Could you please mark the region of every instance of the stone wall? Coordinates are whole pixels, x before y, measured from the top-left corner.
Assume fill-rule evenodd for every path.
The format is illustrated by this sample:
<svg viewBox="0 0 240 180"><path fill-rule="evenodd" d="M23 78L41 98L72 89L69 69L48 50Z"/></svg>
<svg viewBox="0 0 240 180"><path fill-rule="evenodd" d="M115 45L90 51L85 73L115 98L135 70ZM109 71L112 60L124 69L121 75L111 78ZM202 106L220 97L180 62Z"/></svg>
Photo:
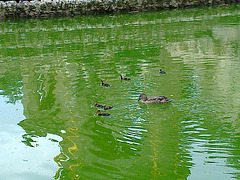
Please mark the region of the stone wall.
<svg viewBox="0 0 240 180"><path fill-rule="evenodd" d="M51 0L43 0L41 1L35 0L33 1L21 1L18 3L15 1L0 1L0 19L12 18L35 17L67 16L79 15L94 14L112 13L127 12L133 12L155 10L159 9L174 8L194 7L199 6L210 6L215 5L226 4L239 3L240 0Z"/></svg>

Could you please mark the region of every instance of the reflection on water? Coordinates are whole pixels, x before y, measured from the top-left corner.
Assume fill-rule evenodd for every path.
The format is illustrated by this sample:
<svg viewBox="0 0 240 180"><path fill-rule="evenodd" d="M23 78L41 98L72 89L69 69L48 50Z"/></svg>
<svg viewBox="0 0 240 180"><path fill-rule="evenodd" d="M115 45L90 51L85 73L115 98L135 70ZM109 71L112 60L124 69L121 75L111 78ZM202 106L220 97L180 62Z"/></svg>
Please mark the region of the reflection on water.
<svg viewBox="0 0 240 180"><path fill-rule="evenodd" d="M239 23L237 19L239 15L238 7L220 7L222 8L180 10L134 14L66 18L34 20L4 21L0 33L0 94L8 99L6 103L16 104L21 100L24 117L17 124L26 131L21 134L21 141L25 146L34 150L47 143L39 139L47 136L51 143L59 146L60 152L55 154L54 160L59 169L48 178L63 179L121 179L191 179L219 177L219 179L232 177L239 178L239 104L239 44L240 40L238 35ZM146 105L136 101L142 92L148 95L164 95L175 100L171 103L162 105ZM100 104L113 105L113 109L106 111L112 115L108 117L101 117L96 115L97 108L92 104L96 99ZM118 78L120 74L133 79L130 81L122 81ZM100 85L100 79L113 86L109 88ZM160 68L167 72L166 76L158 73ZM6 174L0 173L0 179ZM3 139L8 139L7 134Z"/></svg>

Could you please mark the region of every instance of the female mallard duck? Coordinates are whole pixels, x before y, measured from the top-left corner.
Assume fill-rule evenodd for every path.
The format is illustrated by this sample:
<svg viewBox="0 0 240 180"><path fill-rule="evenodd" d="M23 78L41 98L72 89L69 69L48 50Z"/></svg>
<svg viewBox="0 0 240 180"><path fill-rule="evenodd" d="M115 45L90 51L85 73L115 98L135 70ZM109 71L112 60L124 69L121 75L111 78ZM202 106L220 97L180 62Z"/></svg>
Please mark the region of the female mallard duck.
<svg viewBox="0 0 240 180"><path fill-rule="evenodd" d="M101 113L100 109L99 111L98 109L96 113L98 116L109 116L111 114L107 113Z"/></svg>
<svg viewBox="0 0 240 180"><path fill-rule="evenodd" d="M124 77L123 79L122 75L120 75L120 79L123 80L132 80L130 78Z"/></svg>
<svg viewBox="0 0 240 180"><path fill-rule="evenodd" d="M110 85L106 83L105 83L101 80L100 82L102 86L110 87Z"/></svg>
<svg viewBox="0 0 240 180"><path fill-rule="evenodd" d="M171 99L166 98L168 97L162 96L158 96L147 98L148 97L144 94L141 94L139 97L138 101L141 100L141 102L149 104L161 104L168 103L174 100Z"/></svg>
<svg viewBox="0 0 240 180"><path fill-rule="evenodd" d="M164 70L163 72L161 68L159 72L161 74L166 74L166 72Z"/></svg>

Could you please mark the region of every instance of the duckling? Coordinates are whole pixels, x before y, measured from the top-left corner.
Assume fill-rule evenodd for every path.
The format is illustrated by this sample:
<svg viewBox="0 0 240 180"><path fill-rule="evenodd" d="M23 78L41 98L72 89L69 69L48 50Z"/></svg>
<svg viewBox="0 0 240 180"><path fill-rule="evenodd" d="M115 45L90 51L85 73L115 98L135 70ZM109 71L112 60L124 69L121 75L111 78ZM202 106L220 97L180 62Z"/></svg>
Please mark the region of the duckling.
<svg viewBox="0 0 240 180"><path fill-rule="evenodd" d="M130 78L124 77L123 79L122 75L120 75L120 79L123 80L132 80Z"/></svg>
<svg viewBox="0 0 240 180"><path fill-rule="evenodd" d="M104 110L108 110L113 108L113 106L104 106L104 108L103 106Z"/></svg>
<svg viewBox="0 0 240 180"><path fill-rule="evenodd" d="M98 109L96 113L98 116L109 116L111 114L107 113L101 113L100 109L99 111Z"/></svg>
<svg viewBox="0 0 240 180"><path fill-rule="evenodd" d="M161 68L159 72L161 74L166 74L166 72L164 70L163 72Z"/></svg>
<svg viewBox="0 0 240 180"><path fill-rule="evenodd" d="M106 83L105 83L101 80L100 82L102 86L110 87L110 85Z"/></svg>
<svg viewBox="0 0 240 180"><path fill-rule="evenodd" d="M98 104L97 100L96 102L95 100L93 103L95 107L99 107L105 109L103 110L108 110L113 108L113 106L109 106Z"/></svg>
<svg viewBox="0 0 240 180"><path fill-rule="evenodd" d="M99 105L97 101L94 101L93 103L95 107L97 107L104 108L105 106L100 104Z"/></svg>
<svg viewBox="0 0 240 180"><path fill-rule="evenodd" d="M168 103L174 100L170 99L169 99L165 96L156 96L148 98L147 97L145 94L141 94L139 97L138 102L140 99L142 103L151 104L163 104Z"/></svg>

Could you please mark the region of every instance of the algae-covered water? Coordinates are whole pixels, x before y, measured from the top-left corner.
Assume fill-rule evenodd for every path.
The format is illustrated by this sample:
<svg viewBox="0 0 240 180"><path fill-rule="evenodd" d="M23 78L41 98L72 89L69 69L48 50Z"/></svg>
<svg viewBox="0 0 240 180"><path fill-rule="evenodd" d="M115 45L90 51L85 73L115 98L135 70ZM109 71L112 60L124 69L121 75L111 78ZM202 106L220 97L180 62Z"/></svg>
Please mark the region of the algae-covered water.
<svg viewBox="0 0 240 180"><path fill-rule="evenodd" d="M0 166L0 179L10 180L51 179L186 179L240 179L240 90L240 47L240 13L239 6L224 6L215 8L202 8L182 10L172 10L131 14L106 15L43 19L1 20L0 33ZM174 100L170 104L146 104L136 101L142 92L148 96L163 95ZM101 104L114 106L109 111L93 106L93 100ZM112 115L105 117L95 115L98 109ZM119 74L132 79L129 81L120 81ZM100 79L113 86L109 87L101 86ZM167 74L158 74L161 68Z"/></svg>

